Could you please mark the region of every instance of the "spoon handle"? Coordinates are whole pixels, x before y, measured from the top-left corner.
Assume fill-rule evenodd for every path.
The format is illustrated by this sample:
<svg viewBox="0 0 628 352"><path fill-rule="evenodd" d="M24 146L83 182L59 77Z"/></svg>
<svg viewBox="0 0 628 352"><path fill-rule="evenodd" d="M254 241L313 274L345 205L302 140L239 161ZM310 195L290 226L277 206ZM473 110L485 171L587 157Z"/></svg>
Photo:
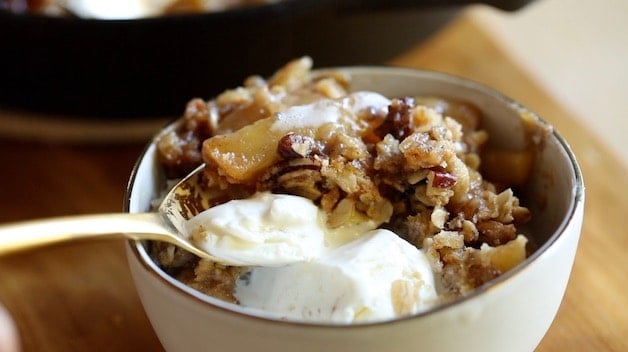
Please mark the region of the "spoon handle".
<svg viewBox="0 0 628 352"><path fill-rule="evenodd" d="M116 237L124 237L139 240L145 239L163 241L175 244L188 250L198 250L183 239L173 233L175 229L170 229L159 213L155 212L150 213L120 213L85 215L61 217L52 218L5 224L0 224L0 255L62 242L89 239L98 239Z"/></svg>

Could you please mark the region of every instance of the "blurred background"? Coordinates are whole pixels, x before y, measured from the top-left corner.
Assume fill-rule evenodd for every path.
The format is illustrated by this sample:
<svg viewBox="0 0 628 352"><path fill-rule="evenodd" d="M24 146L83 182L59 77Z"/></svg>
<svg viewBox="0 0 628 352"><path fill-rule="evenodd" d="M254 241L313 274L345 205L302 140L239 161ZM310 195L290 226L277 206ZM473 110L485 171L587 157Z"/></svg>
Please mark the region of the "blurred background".
<svg viewBox="0 0 628 352"><path fill-rule="evenodd" d="M312 55L317 67L363 64L387 64L422 43L436 32L465 17L477 18L514 63L585 123L615 152L626 148L627 110L623 97L628 80L628 29L624 17L628 10L628 2L621 0L535 0L495 0L486 2L489 6L468 6L469 1L396 0L392 1L362 0L327 1L297 0L272 1L268 4L195 15L179 16L180 12L209 3L234 3L229 1L178 0L171 10L174 14L137 20L106 20L74 18L61 10L48 7L47 14L28 15L28 7L41 10L45 4L60 3L84 16L96 16L98 8L76 3L98 4L100 0L0 0L0 115L0 135L72 140L113 141L135 138L145 139L159 126L181 113L186 101L192 97L209 98L223 89L238 85L245 76L253 73L267 75L287 60L302 55ZM103 17L131 17L151 13L147 10L119 10L142 2L108 1L109 9L99 11ZM626 153L617 152L619 159L628 164Z"/></svg>
<svg viewBox="0 0 628 352"><path fill-rule="evenodd" d="M628 167L628 138L628 105L625 97L628 90L628 22L626 18L628 11L628 1L620 0L538 0L516 13L505 14L486 9L478 9L478 15L491 26L499 40L514 62L568 110L614 152L624 165Z"/></svg>
<svg viewBox="0 0 628 352"><path fill-rule="evenodd" d="M452 19L470 0L335 0L126 0L0 0L10 12L0 12L0 32L4 33L0 48L4 53L0 58L0 79L1 85L0 104L47 113L57 113L84 117L131 118L152 117L179 114L183 105L192 97L208 98L227 88L239 85L246 76L251 74L268 75L289 60L304 55L313 57L318 67L365 64L382 64L419 42ZM486 0L501 9L516 10L530 0ZM169 2L173 4L159 10L160 4ZM224 9L215 4L225 4Z"/></svg>

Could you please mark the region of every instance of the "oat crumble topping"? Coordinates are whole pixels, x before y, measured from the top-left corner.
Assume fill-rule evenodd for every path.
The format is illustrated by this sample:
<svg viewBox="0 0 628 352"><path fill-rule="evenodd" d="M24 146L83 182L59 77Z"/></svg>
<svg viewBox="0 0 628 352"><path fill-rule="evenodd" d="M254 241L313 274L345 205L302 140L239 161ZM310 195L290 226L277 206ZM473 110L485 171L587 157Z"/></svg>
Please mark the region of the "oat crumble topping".
<svg viewBox="0 0 628 352"><path fill-rule="evenodd" d="M385 112L366 108L342 123L324 125L315 129L273 132L268 117L292 106L306 104L323 99L338 99L349 94L350 77L340 72L311 73L312 60L306 57L290 62L267 80L256 76L248 78L242 87L226 91L211 101L194 99L189 102L179 128L162 136L157 143L159 159L169 178L181 177L201 163L206 162L205 179L208 187L229 191L242 197L261 191L295 194L311 199L328 214L328 225L334 228L352 221L373 220L383 228L391 230L415 246L426 250L436 277L439 294L445 299L458 297L500 275L526 258L526 237L518 233L517 227L529 220L532 214L522 206L510 187L523 183L530 171L531 157L525 152L507 152L486 150L488 135L482 128L482 112L472 104L440 97L394 97ZM228 301L236 302L231 291L241 269L201 260L168 244L152 244L152 256L168 272L193 288ZM485 157L490 159L519 158L524 161L513 166L512 177L491 182L483 177L482 161ZM398 286L400 296L409 294L405 286Z"/></svg>

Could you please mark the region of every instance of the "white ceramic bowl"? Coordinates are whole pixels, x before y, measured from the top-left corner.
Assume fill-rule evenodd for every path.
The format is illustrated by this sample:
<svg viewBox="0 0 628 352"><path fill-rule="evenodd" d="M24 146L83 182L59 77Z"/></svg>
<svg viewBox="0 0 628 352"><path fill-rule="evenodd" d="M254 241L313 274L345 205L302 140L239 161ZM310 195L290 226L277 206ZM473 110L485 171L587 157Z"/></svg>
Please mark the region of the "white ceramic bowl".
<svg viewBox="0 0 628 352"><path fill-rule="evenodd" d="M140 242L129 241L127 246L129 264L141 301L157 335L168 352L209 350L216 351L341 351L348 352L389 351L532 351L543 337L553 320L564 294L576 252L583 217L584 191L582 176L574 156L566 142L554 131L537 155L534 172L525 195L518 195L534 214L533 220L525 230L530 238L541 246L520 265L465 297L443 305L431 311L389 322L344 326L286 322L248 315L239 307L202 294L182 284L166 274L151 260ZM522 145L524 138L520 115L525 109L510 99L477 83L437 73L393 68L373 68L358 67L345 69L352 75L352 90L372 90L391 96L435 94L470 101L480 108L485 116L483 127L490 132L492 143L505 146ZM149 145L134 170L127 193L126 212L140 212L149 210L150 204L164 184L164 176L157 164L154 143Z"/></svg>

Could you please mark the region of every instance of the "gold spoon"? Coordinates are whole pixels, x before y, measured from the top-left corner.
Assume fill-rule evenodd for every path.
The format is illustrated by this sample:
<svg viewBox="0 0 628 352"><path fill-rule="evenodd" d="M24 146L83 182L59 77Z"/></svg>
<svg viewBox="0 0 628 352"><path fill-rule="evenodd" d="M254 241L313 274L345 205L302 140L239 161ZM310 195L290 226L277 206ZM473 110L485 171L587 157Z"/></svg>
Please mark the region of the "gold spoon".
<svg viewBox="0 0 628 352"><path fill-rule="evenodd" d="M115 237L124 237L136 240L150 240L170 243L201 257L228 264L225 260L216 258L193 244L185 235L185 221L202 210L209 207L209 195L202 186L201 179L205 165L201 165L178 183L169 191L159 206L157 212L135 213L119 213L84 215L60 217L4 224L0 224L0 255L62 242L87 239L99 239Z"/></svg>

